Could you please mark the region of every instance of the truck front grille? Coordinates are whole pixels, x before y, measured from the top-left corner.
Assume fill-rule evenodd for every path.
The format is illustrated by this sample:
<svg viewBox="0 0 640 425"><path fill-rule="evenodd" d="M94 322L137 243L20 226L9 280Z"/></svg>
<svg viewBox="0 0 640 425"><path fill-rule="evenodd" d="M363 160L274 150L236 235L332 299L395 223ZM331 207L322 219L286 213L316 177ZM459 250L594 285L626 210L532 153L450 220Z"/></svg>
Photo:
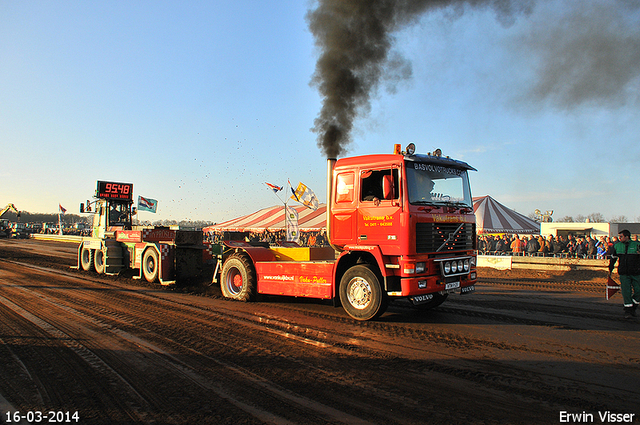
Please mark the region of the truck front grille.
<svg viewBox="0 0 640 425"><path fill-rule="evenodd" d="M474 248L475 228L475 224L469 223L416 223L416 253L443 252L458 250L469 250ZM458 232L454 234L461 225L463 225Z"/></svg>

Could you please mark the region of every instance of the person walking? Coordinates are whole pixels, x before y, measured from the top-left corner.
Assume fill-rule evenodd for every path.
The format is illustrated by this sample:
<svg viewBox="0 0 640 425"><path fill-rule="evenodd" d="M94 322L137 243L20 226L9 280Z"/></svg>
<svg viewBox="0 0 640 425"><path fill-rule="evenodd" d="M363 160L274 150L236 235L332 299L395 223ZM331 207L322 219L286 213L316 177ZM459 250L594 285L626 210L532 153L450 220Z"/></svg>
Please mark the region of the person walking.
<svg viewBox="0 0 640 425"><path fill-rule="evenodd" d="M640 302L640 242L636 241L631 241L629 230L624 229L620 231L618 235L619 241L612 246L609 252L611 256L609 267L609 275L613 271L616 261L618 261L618 273L620 277L620 287L623 298L624 308L624 319L630 319L636 316L636 311L637 307Z"/></svg>

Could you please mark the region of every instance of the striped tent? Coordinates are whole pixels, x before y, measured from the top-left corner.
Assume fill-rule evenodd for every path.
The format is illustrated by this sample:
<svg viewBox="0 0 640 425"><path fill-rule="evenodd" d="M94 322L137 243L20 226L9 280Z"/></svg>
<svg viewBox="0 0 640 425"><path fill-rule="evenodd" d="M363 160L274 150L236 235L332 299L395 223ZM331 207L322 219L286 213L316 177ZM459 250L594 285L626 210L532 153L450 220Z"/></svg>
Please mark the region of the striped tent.
<svg viewBox="0 0 640 425"><path fill-rule="evenodd" d="M285 221L284 206L280 205L262 209L254 213L203 228L203 232L222 231L233 231L242 232L246 231L255 232L261 232L265 230L276 231L285 229ZM301 205L294 207L298 213L298 226L300 231L321 230L326 227L326 204L320 204L319 208L315 211Z"/></svg>
<svg viewBox="0 0 640 425"><path fill-rule="evenodd" d="M478 234L485 233L531 234L540 234L540 224L533 220L513 210L506 207L487 195L487 196L473 198L474 210L476 218L476 228Z"/></svg>

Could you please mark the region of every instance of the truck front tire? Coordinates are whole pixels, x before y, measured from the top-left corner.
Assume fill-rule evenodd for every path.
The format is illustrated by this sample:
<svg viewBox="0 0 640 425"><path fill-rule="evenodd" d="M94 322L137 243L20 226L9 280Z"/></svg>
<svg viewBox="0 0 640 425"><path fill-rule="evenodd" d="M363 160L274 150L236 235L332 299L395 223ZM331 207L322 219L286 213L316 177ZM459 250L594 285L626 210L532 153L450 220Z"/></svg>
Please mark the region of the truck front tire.
<svg viewBox="0 0 640 425"><path fill-rule="evenodd" d="M154 283L158 279L159 269L159 261L157 252L153 249L149 248L144 252L142 265L141 265L144 277L150 283Z"/></svg>
<svg viewBox="0 0 640 425"><path fill-rule="evenodd" d="M341 279L339 291L341 304L346 312L353 318L360 321L375 319L384 313L388 304L388 300L382 288L379 278L369 265L356 265L348 270Z"/></svg>
<svg viewBox="0 0 640 425"><path fill-rule="evenodd" d="M252 301L255 299L256 285L256 280L255 269L250 259L244 255L234 254L225 261L222 269L221 278L221 289L223 296L241 301Z"/></svg>

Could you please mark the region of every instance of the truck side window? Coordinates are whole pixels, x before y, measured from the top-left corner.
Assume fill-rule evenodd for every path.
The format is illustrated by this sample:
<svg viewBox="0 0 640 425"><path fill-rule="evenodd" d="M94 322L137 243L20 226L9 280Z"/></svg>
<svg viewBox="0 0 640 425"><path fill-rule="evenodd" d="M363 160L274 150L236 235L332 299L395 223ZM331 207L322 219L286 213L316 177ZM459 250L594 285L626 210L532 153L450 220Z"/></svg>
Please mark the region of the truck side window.
<svg viewBox="0 0 640 425"><path fill-rule="evenodd" d="M354 201L354 180L355 180L353 172L349 172L345 173L342 173L337 176L336 188L336 192L335 203L350 203Z"/></svg>
<svg viewBox="0 0 640 425"><path fill-rule="evenodd" d="M376 198L382 200L399 199L398 180L398 169L387 169L385 170L366 171L361 174L361 201L367 202L372 201ZM386 179L388 183L384 183ZM385 196L385 187L386 189L386 196Z"/></svg>

